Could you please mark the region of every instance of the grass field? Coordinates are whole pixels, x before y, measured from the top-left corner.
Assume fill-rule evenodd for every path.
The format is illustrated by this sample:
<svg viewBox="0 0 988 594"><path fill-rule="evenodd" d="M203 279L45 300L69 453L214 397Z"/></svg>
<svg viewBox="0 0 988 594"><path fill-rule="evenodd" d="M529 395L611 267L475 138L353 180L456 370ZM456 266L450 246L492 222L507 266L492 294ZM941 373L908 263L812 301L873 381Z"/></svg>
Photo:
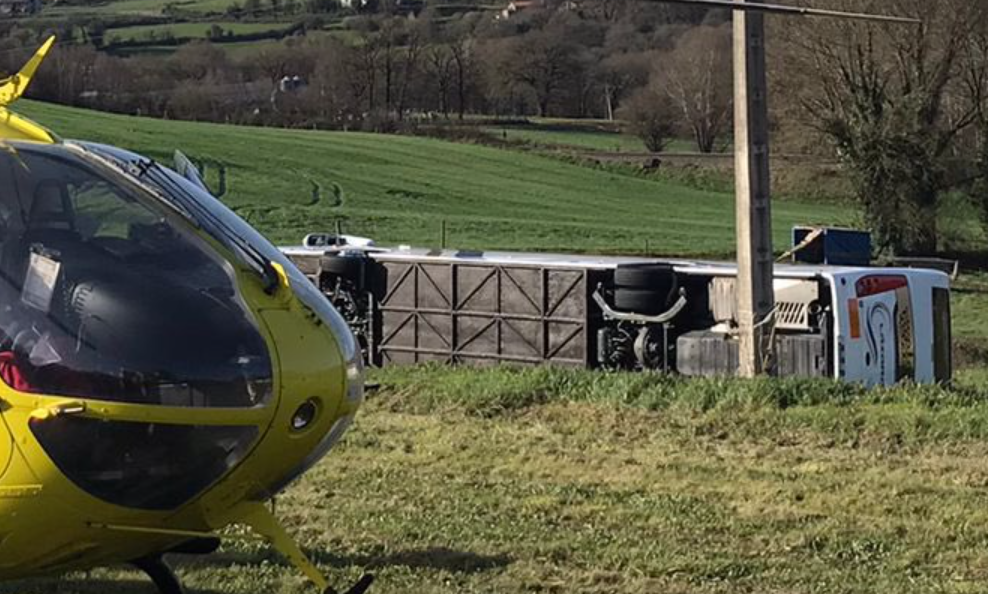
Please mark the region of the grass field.
<svg viewBox="0 0 988 594"><path fill-rule="evenodd" d="M522 141L540 145L567 147L596 151L635 152L645 152L646 148L641 140L633 136L616 132L598 131L586 131L548 130L531 127L505 126L492 126L484 128L485 132L493 137L511 141Z"/></svg>
<svg viewBox="0 0 988 594"><path fill-rule="evenodd" d="M94 3L83 6L64 6L56 5L45 8L45 15L60 16L76 16L86 14L106 15L110 16L129 15L161 15L168 5L186 12L209 13L222 13L229 6L234 3L234 0L180 0L171 2L160 0L109 0L102 3Z"/></svg>
<svg viewBox="0 0 988 594"><path fill-rule="evenodd" d="M339 585L366 570L377 573L379 593L739 593L899 594L981 592L988 568L988 508L985 504L988 406L976 391L958 395L935 390L902 390L869 394L832 384L711 382L682 383L655 375L614 375L546 370L452 371L430 368L377 375L385 387L373 397L342 446L278 500L278 511L314 557ZM310 593L295 572L267 550L255 545L229 545L214 557L184 560L179 566L193 594ZM135 573L113 568L63 578L4 584L3 594L137 594L150 591Z"/></svg>
<svg viewBox="0 0 988 594"><path fill-rule="evenodd" d="M218 25L225 31L236 35L254 33L287 28L291 23L263 22L199 22L195 23L180 23L164 25L148 25L118 28L107 30L106 37L110 42L132 40L161 39L169 35L176 38L205 38L209 36L211 26Z"/></svg>
<svg viewBox="0 0 988 594"><path fill-rule="evenodd" d="M695 190L622 172L602 171L536 155L421 138L354 133L307 132L160 121L91 113L27 102L21 109L66 137L79 137L112 143L168 160L176 147L195 157L223 161L230 171L231 191L226 201L277 242L298 241L304 231L331 230L339 218L349 232L371 236L384 243L438 244L440 219L447 219L451 247L641 252L647 239L651 252L669 254L727 254L733 250L733 198L730 194ZM850 222L854 214L841 206L787 202L778 203L774 210L775 236L779 246L786 245L791 225L801 223ZM312 183L322 188L326 199L312 206ZM333 183L342 187L342 205L334 206Z"/></svg>
<svg viewBox="0 0 988 594"><path fill-rule="evenodd" d="M533 125L529 126L490 126L483 128L484 132L495 138L510 141L520 141L552 148L568 148L596 152L615 152L638 153L647 152L645 145L640 139L630 134L610 130L586 128L576 129L567 129L563 126L553 125ZM697 150L695 144L688 140L677 139L673 141L666 150L672 152L693 152Z"/></svg>

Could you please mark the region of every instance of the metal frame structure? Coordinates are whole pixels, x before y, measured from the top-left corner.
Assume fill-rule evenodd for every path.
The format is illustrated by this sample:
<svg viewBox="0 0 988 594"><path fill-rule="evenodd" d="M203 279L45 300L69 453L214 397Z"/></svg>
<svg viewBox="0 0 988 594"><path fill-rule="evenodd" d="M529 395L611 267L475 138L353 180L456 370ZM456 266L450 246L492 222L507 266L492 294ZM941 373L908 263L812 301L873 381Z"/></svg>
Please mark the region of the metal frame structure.
<svg viewBox="0 0 988 594"><path fill-rule="evenodd" d="M594 272L577 268L549 268L529 265L491 266L463 263L437 263L382 260L388 279L388 290L376 306L380 316L380 329L374 333L374 352L379 354L381 366L434 361L449 363L477 362L542 363L581 367L593 364L593 329L598 325L588 318L593 309L589 307Z"/></svg>

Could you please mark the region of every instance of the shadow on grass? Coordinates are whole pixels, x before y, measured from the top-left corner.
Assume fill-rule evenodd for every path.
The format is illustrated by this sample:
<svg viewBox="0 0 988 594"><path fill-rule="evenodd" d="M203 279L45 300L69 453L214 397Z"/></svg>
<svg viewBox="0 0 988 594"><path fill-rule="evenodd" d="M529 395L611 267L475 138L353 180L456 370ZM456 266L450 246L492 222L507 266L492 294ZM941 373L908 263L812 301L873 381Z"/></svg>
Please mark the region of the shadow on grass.
<svg viewBox="0 0 988 594"><path fill-rule="evenodd" d="M340 555L327 551L307 549L306 554L316 564L338 568L357 567L367 570L395 567L405 567L413 569L430 569L455 573L472 574L506 567L515 560L509 556L501 554L493 555L484 555L466 551L459 551L443 547L431 547L429 548L400 551L388 553L360 555ZM230 566L259 565L263 562L289 564L271 550L255 554L234 552L220 552L206 557L186 558L188 565L211 566Z"/></svg>
<svg viewBox="0 0 988 594"><path fill-rule="evenodd" d="M380 556L369 556L356 564L369 568L374 568L400 566L415 569L432 569L443 570L455 573L477 573L505 567L513 562L512 558L506 555L482 555L470 552L458 551L442 547L434 547L426 549L402 551Z"/></svg>
<svg viewBox="0 0 988 594"><path fill-rule="evenodd" d="M67 577L40 578L7 582L0 586L0 594L22 594L26 592L52 594L152 594L157 591L150 580L132 579L121 579L117 580L100 578L89 578L79 575ZM186 588L186 594L222 594L217 591Z"/></svg>
<svg viewBox="0 0 988 594"><path fill-rule="evenodd" d="M429 569L454 573L473 574L505 567L514 561L508 555L484 555L439 547L386 553L347 556L334 554L328 551L306 550L306 554L317 564L338 568L358 567L364 570L377 570L389 567L404 567L412 569ZM149 580L127 578L109 579L102 577L87 578L80 573L69 576L46 577L0 583L0 594L21 594L25 592L51 594L152 594L157 591ZM202 567L238 567L248 572L252 566L259 566L263 563L275 563L287 568L288 562L269 549L258 553L221 552L202 557L177 555L168 557L181 574ZM188 588L186 594L221 594L214 590L203 590Z"/></svg>

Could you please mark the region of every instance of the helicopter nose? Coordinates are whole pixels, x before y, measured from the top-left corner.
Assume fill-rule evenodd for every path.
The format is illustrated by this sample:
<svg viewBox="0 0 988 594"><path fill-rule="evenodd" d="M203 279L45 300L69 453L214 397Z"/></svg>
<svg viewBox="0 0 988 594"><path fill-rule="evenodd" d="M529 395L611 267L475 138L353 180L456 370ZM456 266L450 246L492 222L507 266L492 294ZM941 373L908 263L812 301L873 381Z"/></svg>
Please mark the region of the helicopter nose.
<svg viewBox="0 0 988 594"><path fill-rule="evenodd" d="M350 329L325 297L300 273L287 275L287 289L291 291L292 302L287 309L274 309L261 312L277 350L279 365L277 380L279 396L278 409L264 443L257 453L266 452L261 460L270 456L271 462L259 466L268 470L258 483L265 486L266 496L276 494L319 461L345 434L364 399L364 372L361 352Z"/></svg>

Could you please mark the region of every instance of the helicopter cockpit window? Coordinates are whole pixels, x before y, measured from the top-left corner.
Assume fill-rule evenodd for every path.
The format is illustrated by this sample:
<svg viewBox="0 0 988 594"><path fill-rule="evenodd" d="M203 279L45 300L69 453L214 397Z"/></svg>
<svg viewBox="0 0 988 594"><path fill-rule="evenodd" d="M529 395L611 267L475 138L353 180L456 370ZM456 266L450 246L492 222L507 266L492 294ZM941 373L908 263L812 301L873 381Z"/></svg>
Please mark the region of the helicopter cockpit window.
<svg viewBox="0 0 988 594"><path fill-rule="evenodd" d="M111 169L58 145L0 150L0 378L16 390L138 404L189 407L252 407L265 403L270 395L272 370L267 346L251 314L239 296L231 267L157 199Z"/></svg>
<svg viewBox="0 0 988 594"><path fill-rule="evenodd" d="M129 200L108 182L101 181L69 186L70 199L69 206L74 212L74 224L81 236L88 239L99 238L115 238L126 241L131 238L132 229L154 225L161 221L161 216L133 200Z"/></svg>

